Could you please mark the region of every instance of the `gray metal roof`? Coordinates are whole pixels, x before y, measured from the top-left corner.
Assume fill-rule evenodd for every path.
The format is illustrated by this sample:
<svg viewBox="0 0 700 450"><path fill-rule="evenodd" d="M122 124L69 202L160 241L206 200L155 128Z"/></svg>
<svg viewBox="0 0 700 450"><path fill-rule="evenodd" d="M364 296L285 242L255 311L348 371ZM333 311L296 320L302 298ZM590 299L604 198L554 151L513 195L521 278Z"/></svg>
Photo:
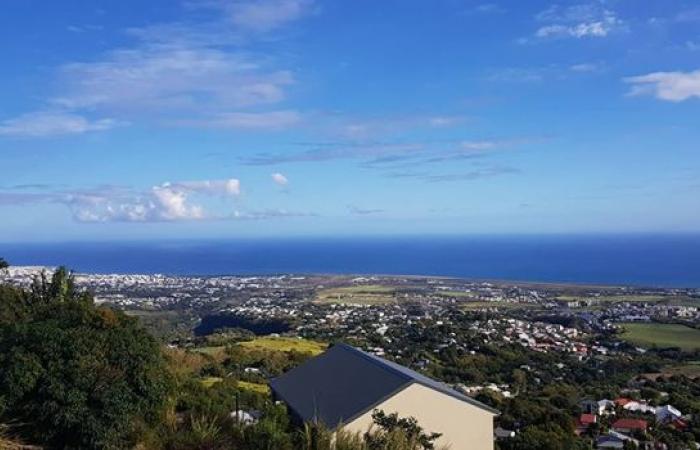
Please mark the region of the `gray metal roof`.
<svg viewBox="0 0 700 450"><path fill-rule="evenodd" d="M498 414L498 411L456 391L450 387L398 364L364 352L346 344L336 344L325 352L271 381L270 385L275 395L286 403L291 410L300 420L313 422L318 421L333 429L343 423L348 423L411 384L417 383L473 405L493 414Z"/></svg>

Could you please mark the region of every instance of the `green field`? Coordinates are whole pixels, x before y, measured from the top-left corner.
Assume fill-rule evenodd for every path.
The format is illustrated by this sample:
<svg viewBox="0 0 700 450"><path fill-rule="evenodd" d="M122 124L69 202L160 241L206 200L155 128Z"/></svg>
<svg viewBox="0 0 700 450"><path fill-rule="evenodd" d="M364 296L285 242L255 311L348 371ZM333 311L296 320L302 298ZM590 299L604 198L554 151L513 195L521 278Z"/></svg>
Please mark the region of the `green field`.
<svg viewBox="0 0 700 450"><path fill-rule="evenodd" d="M457 291L442 291L438 292L438 296L439 295L447 297L468 298L475 298L477 294L471 292Z"/></svg>
<svg viewBox="0 0 700 450"><path fill-rule="evenodd" d="M192 351L209 355L215 357L222 355L226 347L224 346L208 346L206 347L199 347L192 349Z"/></svg>
<svg viewBox="0 0 700 450"><path fill-rule="evenodd" d="M268 385L266 384L249 382L245 381L238 381L237 386L241 389L261 394L269 394L270 390Z"/></svg>
<svg viewBox="0 0 700 450"><path fill-rule="evenodd" d="M215 384L223 381L223 379L219 377L206 377L201 380L201 382L203 386L208 388L214 385Z"/></svg>
<svg viewBox="0 0 700 450"><path fill-rule="evenodd" d="M310 340L296 338L274 337L261 337L253 340L237 344L245 348L270 350L287 352L293 350L303 353L310 353L313 355L317 355L323 352L326 348L328 344Z"/></svg>
<svg viewBox="0 0 700 450"><path fill-rule="evenodd" d="M613 295L609 296L587 297L569 296L565 295L557 297L558 300L567 302L580 301L592 301L602 303L640 303L659 302L670 299L669 297L650 295Z"/></svg>
<svg viewBox="0 0 700 450"><path fill-rule="evenodd" d="M395 289L389 286L377 285L360 285L356 286L348 286L325 289L318 292L316 296L315 302L320 303L357 304L370 305L378 305L390 303L396 301L395 296Z"/></svg>
<svg viewBox="0 0 700 450"><path fill-rule="evenodd" d="M686 351L690 351L700 349L700 330L677 324L641 323L626 323L622 325L623 329L622 338L636 345L644 347L657 347L661 348L678 347Z"/></svg>
<svg viewBox="0 0 700 450"><path fill-rule="evenodd" d="M667 375L682 375L686 376L690 378L696 378L700 377L700 361L692 361L685 364L674 366L669 367L663 370L663 373Z"/></svg>
<svg viewBox="0 0 700 450"><path fill-rule="evenodd" d="M238 381L237 385L240 389L249 391L254 392L265 395L270 392L269 386L267 384L250 382L246 381ZM208 388L214 385L223 381L223 378L217 377L207 377L202 379L201 378L201 383L204 387Z"/></svg>
<svg viewBox="0 0 700 450"><path fill-rule="evenodd" d="M491 308L510 309L524 309L535 308L539 306L535 304L523 303L512 302L496 301L491 302L487 301L466 301L462 303L461 302L460 307L465 310L471 310Z"/></svg>

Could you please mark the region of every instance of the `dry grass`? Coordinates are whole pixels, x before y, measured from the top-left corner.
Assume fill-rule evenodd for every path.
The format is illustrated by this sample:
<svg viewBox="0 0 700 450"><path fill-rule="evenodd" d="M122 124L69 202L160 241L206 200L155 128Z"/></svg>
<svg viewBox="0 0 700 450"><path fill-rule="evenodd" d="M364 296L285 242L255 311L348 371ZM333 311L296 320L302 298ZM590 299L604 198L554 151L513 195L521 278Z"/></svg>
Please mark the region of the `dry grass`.
<svg viewBox="0 0 700 450"><path fill-rule="evenodd" d="M282 337L261 337L250 341L242 342L238 344L244 348L287 352L293 350L302 353L309 353L315 356L323 352L327 347L326 343L319 342L305 339Z"/></svg>

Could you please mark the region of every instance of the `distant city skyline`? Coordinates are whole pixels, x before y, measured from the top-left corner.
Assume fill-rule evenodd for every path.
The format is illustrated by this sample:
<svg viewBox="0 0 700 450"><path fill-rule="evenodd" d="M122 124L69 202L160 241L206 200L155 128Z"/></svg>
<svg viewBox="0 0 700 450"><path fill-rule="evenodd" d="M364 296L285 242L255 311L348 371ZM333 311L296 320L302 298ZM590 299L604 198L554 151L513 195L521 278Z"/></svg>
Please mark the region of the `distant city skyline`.
<svg viewBox="0 0 700 450"><path fill-rule="evenodd" d="M225 0L49 2L9 0L0 6L1 65L0 76L0 242L143 239L224 238L309 235L700 232L700 5L693 1L671 0L640 3L630 0L545 1L391 0Z"/></svg>

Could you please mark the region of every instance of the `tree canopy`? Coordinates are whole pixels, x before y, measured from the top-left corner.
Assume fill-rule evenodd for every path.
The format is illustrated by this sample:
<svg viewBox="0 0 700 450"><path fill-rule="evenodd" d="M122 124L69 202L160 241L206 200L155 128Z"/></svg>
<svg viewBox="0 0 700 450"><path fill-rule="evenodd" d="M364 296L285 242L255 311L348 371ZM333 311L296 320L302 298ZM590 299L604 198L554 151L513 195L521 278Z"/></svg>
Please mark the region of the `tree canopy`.
<svg viewBox="0 0 700 450"><path fill-rule="evenodd" d="M101 449L126 448L133 445L139 428L156 423L169 395L170 385L164 358L156 341L131 318L120 312L95 307L90 296L76 291L72 277L66 269L60 267L48 282L44 276L38 278L29 293L6 286L0 289L0 418L22 424L19 431L33 441L59 448Z"/></svg>

